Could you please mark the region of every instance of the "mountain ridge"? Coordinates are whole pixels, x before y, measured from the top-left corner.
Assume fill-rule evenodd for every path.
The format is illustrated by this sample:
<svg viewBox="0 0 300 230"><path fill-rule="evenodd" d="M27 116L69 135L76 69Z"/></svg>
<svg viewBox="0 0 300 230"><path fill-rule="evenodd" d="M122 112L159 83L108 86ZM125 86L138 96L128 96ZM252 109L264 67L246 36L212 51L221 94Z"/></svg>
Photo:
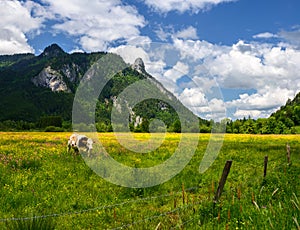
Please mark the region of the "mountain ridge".
<svg viewBox="0 0 300 230"><path fill-rule="evenodd" d="M0 56L0 110L5 112L0 114L0 123L7 120L16 121L22 121L38 123L41 118L46 116L60 116L62 120L70 122L72 115L72 106L75 93L80 81L91 66L108 53L104 52L86 53L75 53L69 54L65 52L56 44L52 44L44 49L40 55L27 54L6 56ZM99 100L97 104L95 116L96 122L100 129L111 130L110 115L114 103L114 98L124 89L129 85L139 80L148 79L156 87L169 98L179 104L182 111L187 114L192 113L178 101L176 97L167 90L149 74L145 71L145 66L141 58L137 58L135 62L127 68L116 74L107 84L99 96ZM147 123L152 119L163 119L169 128L178 118L175 111L171 106L157 100L149 100L138 105L137 108L127 108L133 110L130 118L132 129L139 129L143 120Z"/></svg>

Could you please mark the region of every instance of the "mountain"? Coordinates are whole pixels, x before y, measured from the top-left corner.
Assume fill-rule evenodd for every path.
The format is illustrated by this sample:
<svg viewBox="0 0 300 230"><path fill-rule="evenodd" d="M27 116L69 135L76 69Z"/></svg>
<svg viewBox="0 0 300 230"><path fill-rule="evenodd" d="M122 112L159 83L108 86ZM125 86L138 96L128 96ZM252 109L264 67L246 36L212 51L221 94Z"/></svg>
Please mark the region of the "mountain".
<svg viewBox="0 0 300 230"><path fill-rule="evenodd" d="M61 56L66 55L66 54L61 47L60 48L57 44L53 44L49 46L45 48L45 49L41 55L39 56L44 57L57 57Z"/></svg>
<svg viewBox="0 0 300 230"><path fill-rule="evenodd" d="M54 116L61 117L62 120L70 122L72 115L72 107L75 94L80 82L86 73L100 58L108 54L104 52L86 53L75 53L69 54L65 52L56 44L52 44L46 48L40 55L36 56L32 54L21 54L0 56L0 122L7 121L22 121L38 123L42 118ZM106 85L99 96L95 112L97 125L97 129L106 131L110 129L111 112L114 104L116 106L118 96L125 88L134 83L141 80L147 80L157 89L176 105L176 109L179 109L185 117L195 116L177 100L175 96L168 91L157 81L152 76L146 72L142 58L137 58L134 63L116 74ZM135 107L126 108L130 111L129 121L132 129L139 129L143 123L147 125L152 119L162 119L167 125L169 129L179 118L173 106L159 99L149 99L137 104Z"/></svg>

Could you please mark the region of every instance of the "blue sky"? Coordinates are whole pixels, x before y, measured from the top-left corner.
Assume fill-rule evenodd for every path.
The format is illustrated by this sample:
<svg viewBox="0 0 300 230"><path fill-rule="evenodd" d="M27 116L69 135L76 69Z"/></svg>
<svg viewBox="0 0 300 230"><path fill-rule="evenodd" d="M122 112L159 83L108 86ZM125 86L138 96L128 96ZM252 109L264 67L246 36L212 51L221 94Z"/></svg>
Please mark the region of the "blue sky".
<svg viewBox="0 0 300 230"><path fill-rule="evenodd" d="M300 88L300 0L135 0L66 0L62 1L52 0L0 0L0 54L31 53L39 54L47 46L56 42L67 52L82 52L103 51L116 52L131 64L137 57L142 57L148 71L187 106L197 114L207 119L227 116L233 119L251 116L252 118L267 117L285 103L288 98L293 98Z"/></svg>

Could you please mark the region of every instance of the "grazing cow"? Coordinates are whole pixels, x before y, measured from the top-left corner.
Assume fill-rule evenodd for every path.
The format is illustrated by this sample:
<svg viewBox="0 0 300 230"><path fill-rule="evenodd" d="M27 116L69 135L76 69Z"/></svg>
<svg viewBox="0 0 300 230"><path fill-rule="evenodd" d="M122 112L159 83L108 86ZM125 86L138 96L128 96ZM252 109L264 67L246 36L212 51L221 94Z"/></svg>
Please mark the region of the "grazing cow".
<svg viewBox="0 0 300 230"><path fill-rule="evenodd" d="M71 148L75 151L76 154L80 153L79 152L79 150L82 150L88 153L88 157L89 156L93 148L93 143L94 143L92 139L87 137L84 135L76 134L72 134L69 139L68 142L68 147L67 151L69 152Z"/></svg>

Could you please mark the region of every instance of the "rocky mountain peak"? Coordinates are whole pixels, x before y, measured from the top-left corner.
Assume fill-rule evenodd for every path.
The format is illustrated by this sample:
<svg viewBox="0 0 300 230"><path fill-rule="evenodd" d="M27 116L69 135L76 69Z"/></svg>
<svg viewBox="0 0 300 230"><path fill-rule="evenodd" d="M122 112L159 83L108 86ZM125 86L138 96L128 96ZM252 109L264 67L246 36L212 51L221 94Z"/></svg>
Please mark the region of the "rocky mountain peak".
<svg viewBox="0 0 300 230"><path fill-rule="evenodd" d="M46 57L55 57L65 54L64 50L59 46L57 44L53 44L49 46L45 48L45 49L41 55L39 56Z"/></svg>
<svg viewBox="0 0 300 230"><path fill-rule="evenodd" d="M144 62L143 62L142 58L137 58L132 66L132 68L140 73L146 73L145 68Z"/></svg>

